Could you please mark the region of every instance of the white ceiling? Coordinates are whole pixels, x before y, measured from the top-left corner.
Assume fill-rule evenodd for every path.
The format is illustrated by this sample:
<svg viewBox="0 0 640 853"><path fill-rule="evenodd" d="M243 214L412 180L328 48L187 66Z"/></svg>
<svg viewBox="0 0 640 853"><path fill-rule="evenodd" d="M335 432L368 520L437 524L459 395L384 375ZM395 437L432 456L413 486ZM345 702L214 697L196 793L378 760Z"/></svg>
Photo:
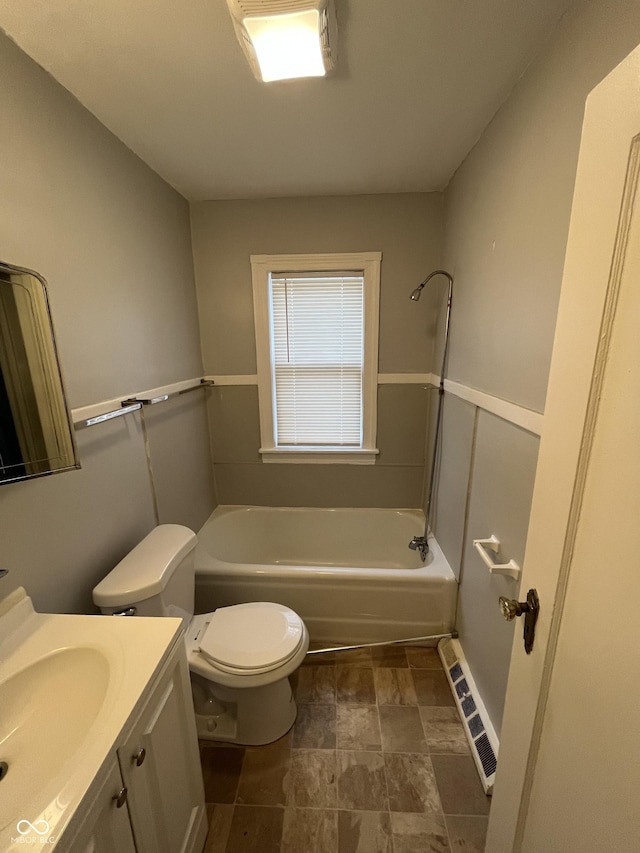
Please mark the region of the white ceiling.
<svg viewBox="0 0 640 853"><path fill-rule="evenodd" d="M263 84L255 80L238 45L224 0L1 0L0 26L117 136L175 188L191 200L442 190L572 0L336 0L339 35L338 69L331 78Z"/></svg>

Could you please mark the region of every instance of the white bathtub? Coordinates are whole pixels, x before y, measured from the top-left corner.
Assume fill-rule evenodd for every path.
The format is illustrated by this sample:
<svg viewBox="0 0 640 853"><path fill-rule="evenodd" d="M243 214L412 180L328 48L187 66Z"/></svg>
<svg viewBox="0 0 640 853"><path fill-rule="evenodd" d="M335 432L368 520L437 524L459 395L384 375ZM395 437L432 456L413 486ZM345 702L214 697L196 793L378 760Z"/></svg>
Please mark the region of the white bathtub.
<svg viewBox="0 0 640 853"><path fill-rule="evenodd" d="M453 574L435 539L429 538L430 549L426 564L407 546L412 537L424 533L424 514L418 510L368 509L282 508L241 506L218 506L199 532L196 553L196 611L201 612L248 601L274 601L291 607L304 619L313 641L345 644L407 638L451 631L454 619L457 585Z"/></svg>

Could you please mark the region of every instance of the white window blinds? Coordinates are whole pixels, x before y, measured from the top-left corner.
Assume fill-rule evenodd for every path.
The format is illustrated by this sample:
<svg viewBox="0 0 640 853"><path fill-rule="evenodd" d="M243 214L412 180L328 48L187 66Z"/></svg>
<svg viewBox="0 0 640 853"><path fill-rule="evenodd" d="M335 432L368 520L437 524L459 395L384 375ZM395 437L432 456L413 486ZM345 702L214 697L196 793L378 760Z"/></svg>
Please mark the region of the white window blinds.
<svg viewBox="0 0 640 853"><path fill-rule="evenodd" d="M270 290L275 443L277 447L296 446L361 446L364 354L364 274L357 272L271 273Z"/></svg>

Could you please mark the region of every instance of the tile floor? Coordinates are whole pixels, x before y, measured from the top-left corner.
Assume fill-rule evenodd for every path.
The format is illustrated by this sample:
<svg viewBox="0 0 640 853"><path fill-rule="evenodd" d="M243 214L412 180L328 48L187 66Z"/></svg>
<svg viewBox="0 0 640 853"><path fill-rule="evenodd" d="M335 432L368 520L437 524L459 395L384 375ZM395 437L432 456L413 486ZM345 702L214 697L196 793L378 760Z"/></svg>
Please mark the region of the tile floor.
<svg viewBox="0 0 640 853"><path fill-rule="evenodd" d="M264 747L247 747L201 742L201 758L210 823L205 853L482 853L490 802L482 790L436 649L409 647L387 647L309 657L291 680L298 704L298 717L292 730L278 742Z"/></svg>

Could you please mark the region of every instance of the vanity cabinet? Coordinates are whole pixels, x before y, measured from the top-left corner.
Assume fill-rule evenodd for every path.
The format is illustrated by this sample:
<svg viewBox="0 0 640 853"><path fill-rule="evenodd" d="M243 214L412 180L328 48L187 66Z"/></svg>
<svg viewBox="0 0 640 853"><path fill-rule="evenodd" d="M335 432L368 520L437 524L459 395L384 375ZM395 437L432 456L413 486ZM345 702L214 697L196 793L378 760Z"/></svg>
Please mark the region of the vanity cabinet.
<svg viewBox="0 0 640 853"><path fill-rule="evenodd" d="M183 643L180 638L150 690L143 695L122 733L103 771L105 778L95 796L79 808L86 816L70 844L61 844L62 849L71 853L200 853L206 837L207 823L190 684Z"/></svg>

